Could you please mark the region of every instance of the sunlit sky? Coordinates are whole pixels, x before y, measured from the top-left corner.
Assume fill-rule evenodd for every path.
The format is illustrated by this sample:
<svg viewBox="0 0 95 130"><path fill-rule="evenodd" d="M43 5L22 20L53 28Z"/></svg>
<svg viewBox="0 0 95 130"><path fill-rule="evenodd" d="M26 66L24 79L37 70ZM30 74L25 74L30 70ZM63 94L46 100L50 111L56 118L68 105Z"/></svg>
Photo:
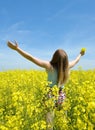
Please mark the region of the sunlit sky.
<svg viewBox="0 0 95 130"><path fill-rule="evenodd" d="M50 61L55 50L59 48L64 49L67 53L70 61L74 60L79 53L81 48L84 47L87 49L86 53L81 59L79 62L73 69L78 69L79 65L80 66L84 69L91 69L95 68L95 0L1 0L0 3L0 71L4 70L13 69L42 69L33 63L25 59L16 52L8 48L6 44L8 40L12 41L17 40L19 44L19 47L36 57L37 57L41 59Z"/></svg>

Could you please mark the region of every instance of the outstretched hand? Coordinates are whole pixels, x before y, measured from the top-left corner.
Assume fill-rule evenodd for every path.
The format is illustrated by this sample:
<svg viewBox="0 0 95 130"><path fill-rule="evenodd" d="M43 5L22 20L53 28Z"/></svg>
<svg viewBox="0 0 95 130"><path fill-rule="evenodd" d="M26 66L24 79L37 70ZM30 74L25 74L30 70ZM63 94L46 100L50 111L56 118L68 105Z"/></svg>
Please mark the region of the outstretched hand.
<svg viewBox="0 0 95 130"><path fill-rule="evenodd" d="M8 47L9 47L14 50L17 50L18 46L18 43L16 41L13 43L10 41L7 42Z"/></svg>
<svg viewBox="0 0 95 130"><path fill-rule="evenodd" d="M83 56L85 54L86 50L86 48L82 48L80 52L81 55Z"/></svg>

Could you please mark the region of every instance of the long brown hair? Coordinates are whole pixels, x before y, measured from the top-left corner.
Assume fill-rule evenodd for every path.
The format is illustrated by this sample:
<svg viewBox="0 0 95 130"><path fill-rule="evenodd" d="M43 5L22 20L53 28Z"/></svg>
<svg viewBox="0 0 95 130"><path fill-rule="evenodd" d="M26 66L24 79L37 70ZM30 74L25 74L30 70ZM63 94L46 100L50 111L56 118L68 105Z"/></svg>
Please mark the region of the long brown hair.
<svg viewBox="0 0 95 130"><path fill-rule="evenodd" d="M68 64L68 58L67 54L64 50L60 49L58 49L58 51L57 49L53 55L52 60L50 62L53 67L53 68L57 69L58 74L58 78L56 79L58 79L57 84L58 82L58 86L63 85L65 82L66 84L66 82L68 78L69 73L68 75L68 73L69 69L68 71L68 66L69 62Z"/></svg>

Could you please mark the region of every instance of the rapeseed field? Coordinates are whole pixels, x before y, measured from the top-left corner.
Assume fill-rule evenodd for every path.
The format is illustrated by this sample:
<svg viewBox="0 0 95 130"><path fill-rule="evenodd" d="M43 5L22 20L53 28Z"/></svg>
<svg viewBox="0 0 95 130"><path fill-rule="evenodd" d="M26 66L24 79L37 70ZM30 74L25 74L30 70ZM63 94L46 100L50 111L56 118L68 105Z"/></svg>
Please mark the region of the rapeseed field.
<svg viewBox="0 0 95 130"><path fill-rule="evenodd" d="M52 98L49 100L46 99L44 104L43 98L47 98L44 96L47 94L48 90L47 75L45 71L37 70L12 70L1 72L0 73L0 130L46 130L46 120L45 116L48 110L53 110L55 114L54 121L54 130L95 130L95 70L85 70L79 69L77 70L71 70L71 72L70 77L68 82L65 86L63 90L66 94L66 98L61 109L54 108L54 99ZM53 91L54 95L56 95L57 97L58 89L55 85Z"/></svg>

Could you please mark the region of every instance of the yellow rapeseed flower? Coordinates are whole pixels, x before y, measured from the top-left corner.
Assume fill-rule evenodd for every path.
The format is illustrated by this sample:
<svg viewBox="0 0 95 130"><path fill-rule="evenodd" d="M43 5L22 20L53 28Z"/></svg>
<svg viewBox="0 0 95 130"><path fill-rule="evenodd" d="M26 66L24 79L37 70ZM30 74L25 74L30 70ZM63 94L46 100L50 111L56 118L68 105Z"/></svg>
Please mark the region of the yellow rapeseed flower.
<svg viewBox="0 0 95 130"><path fill-rule="evenodd" d="M85 52L86 50L86 48L83 48L80 50Z"/></svg>

